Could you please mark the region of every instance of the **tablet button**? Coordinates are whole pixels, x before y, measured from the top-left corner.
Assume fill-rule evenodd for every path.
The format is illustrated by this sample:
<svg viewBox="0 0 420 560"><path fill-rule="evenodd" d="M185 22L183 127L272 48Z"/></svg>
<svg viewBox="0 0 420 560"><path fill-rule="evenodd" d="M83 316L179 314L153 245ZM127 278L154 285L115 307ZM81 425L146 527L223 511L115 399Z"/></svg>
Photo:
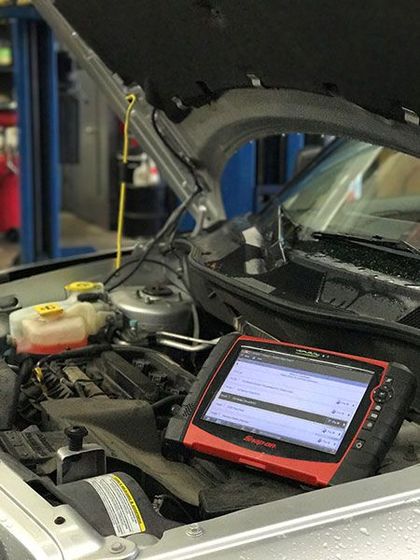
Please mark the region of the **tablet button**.
<svg viewBox="0 0 420 560"><path fill-rule="evenodd" d="M383 389L378 389L374 394L374 400L379 403L383 403L387 401L388 395L387 391L381 390Z"/></svg>

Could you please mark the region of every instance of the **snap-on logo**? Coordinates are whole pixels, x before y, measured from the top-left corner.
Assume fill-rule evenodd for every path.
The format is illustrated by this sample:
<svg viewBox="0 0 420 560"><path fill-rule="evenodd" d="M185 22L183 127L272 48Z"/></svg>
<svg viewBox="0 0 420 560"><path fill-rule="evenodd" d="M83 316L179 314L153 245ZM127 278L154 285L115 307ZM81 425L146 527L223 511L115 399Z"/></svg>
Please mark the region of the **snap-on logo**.
<svg viewBox="0 0 420 560"><path fill-rule="evenodd" d="M250 435L248 435L243 438L245 442L251 443L257 446L261 447L265 447L269 448L274 449L277 447L276 443L272 442L265 441L260 439L257 439Z"/></svg>

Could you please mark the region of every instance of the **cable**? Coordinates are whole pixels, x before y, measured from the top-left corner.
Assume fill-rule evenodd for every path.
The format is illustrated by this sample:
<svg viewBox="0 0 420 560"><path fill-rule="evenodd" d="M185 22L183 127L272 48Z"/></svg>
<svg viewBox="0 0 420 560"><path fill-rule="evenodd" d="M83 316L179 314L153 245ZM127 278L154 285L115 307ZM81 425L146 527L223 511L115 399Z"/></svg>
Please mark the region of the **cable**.
<svg viewBox="0 0 420 560"><path fill-rule="evenodd" d="M95 356L103 352L109 351L113 349L112 345L108 344L94 344L81 348L77 348L68 350L58 354L51 354L41 357L38 361L35 366L37 368L41 368L42 366L50 361L59 361L67 360L75 358L90 358Z"/></svg>
<svg viewBox="0 0 420 560"><path fill-rule="evenodd" d="M165 397L151 404L152 408L155 411L161 408L170 404L174 404L178 403L181 404L185 399L185 395L172 395Z"/></svg>
<svg viewBox="0 0 420 560"><path fill-rule="evenodd" d="M192 297L192 295L186 281L185 281L177 270L163 261L157 259L147 258L143 260L143 263L150 263L155 264L161 266L165 268L173 274L182 284L181 286L176 282L174 280L170 280L173 285L188 296ZM136 264L138 261L138 257L133 257L121 265L117 272L124 270L128 266ZM199 334L198 315L196 311L194 314L195 305L193 305L194 333L198 338ZM116 275L113 273L109 278L105 280L104 285L111 279Z"/></svg>
<svg viewBox="0 0 420 560"><path fill-rule="evenodd" d="M185 287L187 287L183 280L180 276L178 271L174 268L163 261L157 259L147 258L142 262L145 262L160 265L162 266L172 273L180 280L184 283ZM138 263L138 257L133 257L125 262L121 265L118 271L119 272L123 270L129 266ZM104 281L105 286L115 275L113 272L111 276Z"/></svg>
<svg viewBox="0 0 420 560"><path fill-rule="evenodd" d="M178 224L184 213L196 195L202 192L203 188L197 175L195 167L188 158L184 157L179 153L175 149L167 140L160 131L157 122L158 110L154 109L151 117L153 126L156 133L164 145L171 153L175 157L186 167L193 177L196 185L195 191L179 206L175 210L168 219L162 229L156 236L145 250L142 256L133 269L127 276L109 289L112 290L118 287L127 280L137 271L160 239L163 238L173 225L175 225L174 231L176 231ZM121 269L129 265L129 261L122 266L122 251L121 247L124 216L125 200L126 184L122 181L121 190L118 232L118 240L116 268L112 274L108 276L104 282L106 286L114 277L118 275ZM127 98L130 102L125 119L124 142L125 147L128 146L128 128L132 110L136 99L134 95Z"/></svg>
<svg viewBox="0 0 420 560"><path fill-rule="evenodd" d="M195 196L201 192L201 189L198 187L181 205L176 208L160 231L145 248L143 254L138 259L135 266L121 279L110 287L107 291L112 291L128 280L141 266L146 260L154 248L168 232L172 230L173 227L177 227L185 212ZM117 268L105 281L104 284L108 284L111 280L119 274L121 268Z"/></svg>
<svg viewBox="0 0 420 560"><path fill-rule="evenodd" d="M157 265L161 265L169 271L176 276L177 280L179 280L182 284L182 286L179 285L172 280L171 281L173 285L183 292L190 296L191 296L190 290L187 284L182 277L181 277L176 269L162 261L155 259L147 258L144 262L152 263Z"/></svg>
<svg viewBox="0 0 420 560"><path fill-rule="evenodd" d="M196 184L202 189L197 176L196 171L193 165L189 159L178 152L176 150L165 137L160 130L157 123L158 111L155 107L152 113L152 123L155 131L158 136L165 146L171 153L174 157L184 165L192 175L194 179Z"/></svg>
<svg viewBox="0 0 420 560"><path fill-rule="evenodd" d="M133 94L129 94L126 98L128 102L128 106L126 111L124 123L124 138L122 160L123 158L123 177L120 184L120 194L118 218L117 237L117 252L115 264L116 271L120 268L122 260L122 242L124 227L124 222L126 201L127 181L127 168L129 153L129 130L132 111L137 100L136 96Z"/></svg>
<svg viewBox="0 0 420 560"><path fill-rule="evenodd" d="M200 335L200 321L197 306L195 303L195 298L193 297L192 313L193 319L193 334L194 338L198 339ZM187 266L187 259L184 255L184 274L185 278L184 283L187 287L191 286L188 264ZM189 248L191 248L191 243L187 242ZM181 244L185 241L180 239Z"/></svg>

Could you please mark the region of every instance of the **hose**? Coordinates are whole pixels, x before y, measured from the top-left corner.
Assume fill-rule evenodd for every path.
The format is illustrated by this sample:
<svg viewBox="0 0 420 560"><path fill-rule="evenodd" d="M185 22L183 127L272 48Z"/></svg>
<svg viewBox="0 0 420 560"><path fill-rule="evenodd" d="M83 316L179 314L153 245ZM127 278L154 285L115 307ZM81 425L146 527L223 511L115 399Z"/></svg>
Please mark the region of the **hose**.
<svg viewBox="0 0 420 560"><path fill-rule="evenodd" d="M185 397L186 396L178 395L170 395L158 401L157 401L151 405L153 410L156 410L170 404L178 403L182 403L184 401Z"/></svg>
<svg viewBox="0 0 420 560"><path fill-rule="evenodd" d="M193 353L205 350L214 347L219 342L220 338L209 340L201 339L196 337L192 337L168 332L162 331L156 333L156 340L158 344L187 352Z"/></svg>
<svg viewBox="0 0 420 560"><path fill-rule="evenodd" d="M32 358L26 358L22 363L19 369L17 377L17 381L15 385L14 390L12 397L12 418L11 423L15 426L18 409L18 405L20 393L22 386L26 384L29 380L31 376L33 369L34 364Z"/></svg>
<svg viewBox="0 0 420 560"><path fill-rule="evenodd" d="M41 367L46 363L53 360L65 360L75 358L93 357L104 352L112 350L113 346L110 344L94 344L84 347L70 350L57 354L51 354L43 357L37 362L36 367Z"/></svg>

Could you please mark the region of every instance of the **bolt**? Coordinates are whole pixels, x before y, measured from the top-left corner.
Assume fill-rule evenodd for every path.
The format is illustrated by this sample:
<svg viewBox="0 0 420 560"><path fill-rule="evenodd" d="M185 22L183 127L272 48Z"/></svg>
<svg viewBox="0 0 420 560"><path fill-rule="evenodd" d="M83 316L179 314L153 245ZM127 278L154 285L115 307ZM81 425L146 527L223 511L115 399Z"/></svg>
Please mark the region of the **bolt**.
<svg viewBox="0 0 420 560"><path fill-rule="evenodd" d="M194 524L190 525L186 531L186 535L190 537L195 538L203 536L204 532L203 528L198 524Z"/></svg>
<svg viewBox="0 0 420 560"><path fill-rule="evenodd" d="M125 546L122 542L117 541L113 543L112 543L110 547L110 551L115 554L120 553L124 551L126 547Z"/></svg>
<svg viewBox="0 0 420 560"><path fill-rule="evenodd" d="M83 442L84 438L88 435L88 430L83 426L73 426L65 429L64 432L68 439L68 446L70 451L78 451L82 450L83 446Z"/></svg>

